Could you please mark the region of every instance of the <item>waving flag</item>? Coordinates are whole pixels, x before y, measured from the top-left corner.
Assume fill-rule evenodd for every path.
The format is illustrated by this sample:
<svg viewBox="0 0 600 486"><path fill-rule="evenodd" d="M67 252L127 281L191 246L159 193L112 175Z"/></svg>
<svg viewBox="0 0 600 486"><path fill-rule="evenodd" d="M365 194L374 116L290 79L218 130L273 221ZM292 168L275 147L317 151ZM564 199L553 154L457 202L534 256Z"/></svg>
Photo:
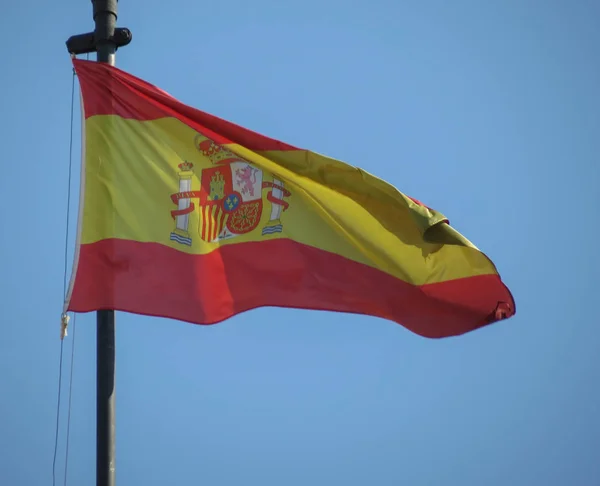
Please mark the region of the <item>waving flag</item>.
<svg viewBox="0 0 600 486"><path fill-rule="evenodd" d="M65 310L80 312L107 309L164 317L200 324L213 324L255 307L272 306L357 313L390 319L425 337L443 337L461 334L514 315L516 304L490 260L449 224L442 214L399 192L389 184L351 165L277 141L183 104L152 85L107 64L73 60L81 87L85 122L80 214L76 258Z"/></svg>

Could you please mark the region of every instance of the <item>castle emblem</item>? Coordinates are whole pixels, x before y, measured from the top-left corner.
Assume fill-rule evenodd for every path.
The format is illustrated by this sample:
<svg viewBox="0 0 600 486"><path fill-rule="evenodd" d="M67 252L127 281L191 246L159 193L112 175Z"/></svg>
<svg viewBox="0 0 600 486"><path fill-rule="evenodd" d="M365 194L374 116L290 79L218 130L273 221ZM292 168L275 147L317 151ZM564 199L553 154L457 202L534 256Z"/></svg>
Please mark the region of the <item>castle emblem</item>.
<svg viewBox="0 0 600 486"><path fill-rule="evenodd" d="M191 185L194 174L194 164L185 160L179 166L179 192L171 196L171 200L178 207L170 213L175 221L175 228L170 235L171 240L183 245L191 246L193 238L189 231L190 217L197 208L200 221L198 228L199 237L206 242L214 242L249 233L255 230L260 223L263 210L263 189L269 189L266 198L271 207L269 220L260 231L263 236L282 232L281 215L290 205L284 198L291 195L280 180L275 179L271 182L263 180L263 171L213 141L199 134L195 139L196 147L204 157L211 161L212 166L201 170L200 179L200 188L194 191ZM198 199L198 209L193 201Z"/></svg>

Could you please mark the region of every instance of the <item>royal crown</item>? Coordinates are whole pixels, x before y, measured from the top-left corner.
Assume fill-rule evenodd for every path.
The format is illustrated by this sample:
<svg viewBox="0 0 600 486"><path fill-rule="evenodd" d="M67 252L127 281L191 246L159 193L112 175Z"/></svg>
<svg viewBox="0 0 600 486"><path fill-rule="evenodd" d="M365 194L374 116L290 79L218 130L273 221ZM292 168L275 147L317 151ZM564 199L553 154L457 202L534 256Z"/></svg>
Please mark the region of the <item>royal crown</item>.
<svg viewBox="0 0 600 486"><path fill-rule="evenodd" d="M178 165L178 166L181 171L191 171L193 167L193 165L191 162L185 161Z"/></svg>
<svg viewBox="0 0 600 486"><path fill-rule="evenodd" d="M233 160L238 159L233 153L227 150L220 145L209 139L206 139L196 144L198 149L202 154L204 156L208 158L213 164L217 164L221 162Z"/></svg>

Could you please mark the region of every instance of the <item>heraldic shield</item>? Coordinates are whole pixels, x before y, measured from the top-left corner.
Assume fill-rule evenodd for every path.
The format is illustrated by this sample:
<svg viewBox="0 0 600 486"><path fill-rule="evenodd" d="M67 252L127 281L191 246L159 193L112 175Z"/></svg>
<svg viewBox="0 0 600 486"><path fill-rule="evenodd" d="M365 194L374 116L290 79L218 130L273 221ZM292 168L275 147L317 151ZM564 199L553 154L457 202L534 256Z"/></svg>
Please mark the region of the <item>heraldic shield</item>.
<svg viewBox="0 0 600 486"><path fill-rule="evenodd" d="M271 206L271 213L261 232L263 237L282 232L281 213L289 208L289 203L283 199L291 195L281 180L265 181L261 170L206 137L198 135L195 141L196 146L203 156L212 162L212 167L206 167L201 170L199 191L192 188L192 181L195 177L194 163L186 161L179 164L179 192L171 196L172 202L177 205L177 209L171 211L171 216L175 219L176 227L171 233L170 239L180 244L190 246L192 242L192 236L189 231L190 221L193 212L197 209L199 214L198 235L205 242L215 242L246 234L256 229L260 222L263 209L263 190L267 188L266 198ZM199 201L196 209L194 200Z"/></svg>
<svg viewBox="0 0 600 486"><path fill-rule="evenodd" d="M223 239L247 233L253 230L258 226L262 212L262 171L245 162L237 161L202 170L201 179L200 212L201 223L199 227L200 236L204 241L211 242L217 239Z"/></svg>

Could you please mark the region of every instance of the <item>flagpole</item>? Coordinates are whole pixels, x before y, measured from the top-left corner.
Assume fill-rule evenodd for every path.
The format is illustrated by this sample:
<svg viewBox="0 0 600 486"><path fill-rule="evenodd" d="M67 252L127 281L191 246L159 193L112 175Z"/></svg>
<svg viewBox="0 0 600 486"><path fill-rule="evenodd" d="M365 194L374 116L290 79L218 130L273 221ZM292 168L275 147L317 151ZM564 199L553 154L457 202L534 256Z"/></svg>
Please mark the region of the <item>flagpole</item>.
<svg viewBox="0 0 600 486"><path fill-rule="evenodd" d="M114 310L99 310L97 314L97 372L96 463L96 486L115 486L115 447L116 431L115 408L115 314ZM102 62L115 65L116 46L114 40L114 34L117 17L117 0L92 0L95 26L94 34L97 54L96 58L97 62Z"/></svg>
<svg viewBox="0 0 600 486"><path fill-rule="evenodd" d="M115 410L115 315L114 310L99 310L97 315L97 396L96 431L96 486L115 486L115 443L116 433ZM125 28L116 28L118 0L92 0L95 27L94 32L73 36L66 41L69 52L73 55L96 52L96 61L114 65L117 48L127 45L131 40L131 32Z"/></svg>

